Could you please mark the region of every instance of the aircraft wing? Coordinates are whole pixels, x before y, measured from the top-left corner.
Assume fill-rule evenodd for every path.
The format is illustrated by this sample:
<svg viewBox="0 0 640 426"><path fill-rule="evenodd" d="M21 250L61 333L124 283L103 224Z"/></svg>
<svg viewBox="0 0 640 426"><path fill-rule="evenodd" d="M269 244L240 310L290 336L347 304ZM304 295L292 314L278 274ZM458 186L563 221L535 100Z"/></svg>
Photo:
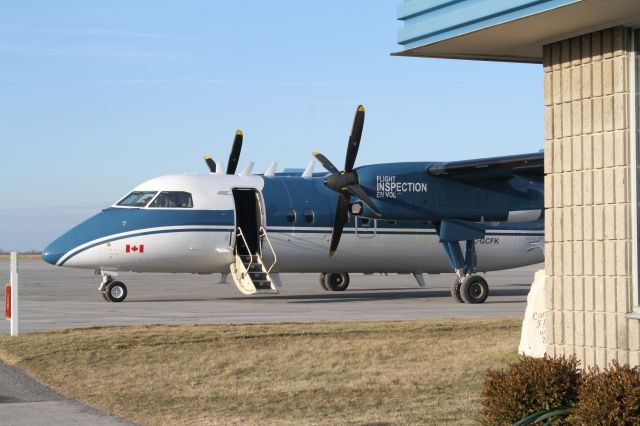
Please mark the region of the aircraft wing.
<svg viewBox="0 0 640 426"><path fill-rule="evenodd" d="M431 175L446 178L450 178L455 180L486 179L507 179L517 175L522 175L538 179L542 179L544 175L544 153L540 153L521 154L509 156L435 163L427 168L427 173Z"/></svg>

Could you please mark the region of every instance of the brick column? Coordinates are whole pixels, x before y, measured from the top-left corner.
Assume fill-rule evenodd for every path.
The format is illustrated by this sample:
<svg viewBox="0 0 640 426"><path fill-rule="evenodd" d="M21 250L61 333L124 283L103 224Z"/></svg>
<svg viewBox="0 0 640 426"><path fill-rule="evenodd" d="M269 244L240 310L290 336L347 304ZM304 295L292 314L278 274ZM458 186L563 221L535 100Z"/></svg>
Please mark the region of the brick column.
<svg viewBox="0 0 640 426"><path fill-rule="evenodd" d="M629 29L617 27L561 41L544 46L545 158L545 248L547 331L549 354L574 354L586 365L606 366L613 359L640 365L640 337L639 320L627 319L626 314L632 310L631 249L630 119L629 63L635 58L630 50L632 33Z"/></svg>

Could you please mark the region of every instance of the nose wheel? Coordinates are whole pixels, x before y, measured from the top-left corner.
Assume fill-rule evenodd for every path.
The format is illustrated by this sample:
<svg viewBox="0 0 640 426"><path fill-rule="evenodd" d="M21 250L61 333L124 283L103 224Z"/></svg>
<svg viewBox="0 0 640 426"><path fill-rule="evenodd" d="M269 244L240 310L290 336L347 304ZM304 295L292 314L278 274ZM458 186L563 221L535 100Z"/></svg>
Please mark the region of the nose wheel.
<svg viewBox="0 0 640 426"><path fill-rule="evenodd" d="M98 289L105 301L112 302L116 303L124 301L127 295L127 289L124 283L117 281L113 280L112 276L108 274L103 274L103 278L101 283Z"/></svg>
<svg viewBox="0 0 640 426"><path fill-rule="evenodd" d="M105 299L111 302L120 302L124 301L127 295L127 289L125 285L121 282L117 281L113 281L108 284L105 293Z"/></svg>

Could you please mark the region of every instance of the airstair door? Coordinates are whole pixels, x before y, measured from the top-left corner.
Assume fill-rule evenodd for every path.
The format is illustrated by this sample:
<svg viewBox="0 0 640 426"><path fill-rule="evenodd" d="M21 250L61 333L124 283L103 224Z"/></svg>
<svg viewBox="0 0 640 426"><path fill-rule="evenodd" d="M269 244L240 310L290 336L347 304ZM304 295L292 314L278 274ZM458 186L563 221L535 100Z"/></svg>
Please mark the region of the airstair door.
<svg viewBox="0 0 640 426"><path fill-rule="evenodd" d="M263 224L264 217L262 205L262 198L258 190L252 189L244 189L238 188L233 190L235 209L235 242L234 250L235 260L229 267L235 284L243 294L252 294L260 292L278 292L275 284L269 274L275 263L276 257ZM263 246L267 246L271 251L271 256L273 260L270 265L266 266L263 259Z"/></svg>

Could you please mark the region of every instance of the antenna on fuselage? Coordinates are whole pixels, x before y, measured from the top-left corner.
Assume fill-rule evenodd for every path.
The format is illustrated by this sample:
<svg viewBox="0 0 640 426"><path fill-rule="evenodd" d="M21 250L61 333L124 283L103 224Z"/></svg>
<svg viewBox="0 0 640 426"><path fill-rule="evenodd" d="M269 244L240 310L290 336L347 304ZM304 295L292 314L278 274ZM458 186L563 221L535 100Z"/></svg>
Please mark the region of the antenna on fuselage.
<svg viewBox="0 0 640 426"><path fill-rule="evenodd" d="M273 177L275 174L277 167L277 162L271 162L264 174L265 177Z"/></svg>
<svg viewBox="0 0 640 426"><path fill-rule="evenodd" d="M304 179L310 179L313 177L313 173L315 162L314 160L311 160L305 169L301 176Z"/></svg>
<svg viewBox="0 0 640 426"><path fill-rule="evenodd" d="M239 174L239 176L245 176L250 175L253 168L255 164L254 162L251 162L247 164Z"/></svg>

